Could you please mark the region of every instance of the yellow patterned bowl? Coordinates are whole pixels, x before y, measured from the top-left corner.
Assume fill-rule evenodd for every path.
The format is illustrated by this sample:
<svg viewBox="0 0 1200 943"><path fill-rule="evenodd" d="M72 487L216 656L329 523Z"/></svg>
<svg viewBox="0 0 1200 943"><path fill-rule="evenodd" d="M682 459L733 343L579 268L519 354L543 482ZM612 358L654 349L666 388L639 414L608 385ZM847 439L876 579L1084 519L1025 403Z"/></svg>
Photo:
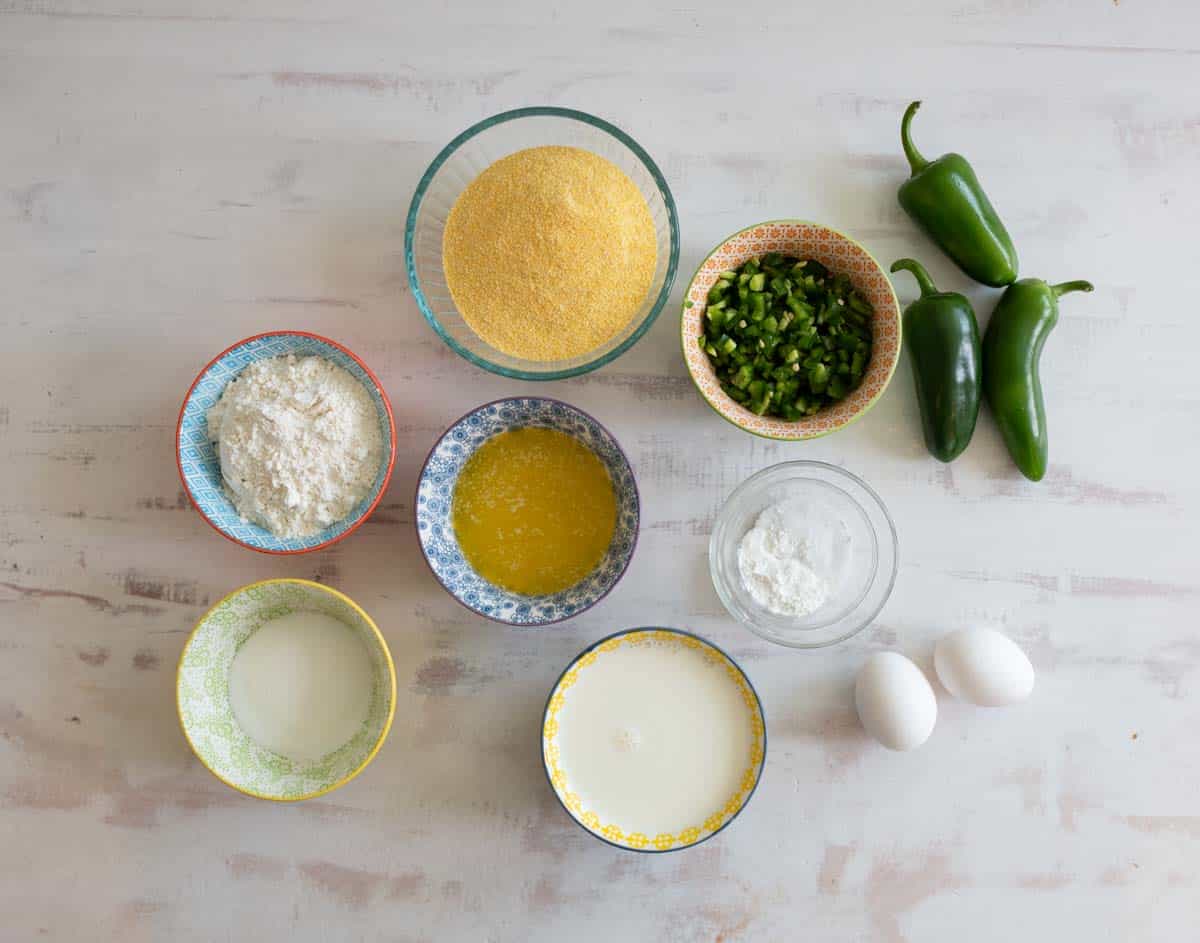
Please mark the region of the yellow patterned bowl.
<svg viewBox="0 0 1200 943"><path fill-rule="evenodd" d="M595 837L620 849L651 853L681 850L703 842L728 826L747 804L756 789L765 762L766 734L763 707L749 679L729 655L707 640L678 629L654 627L624 630L594 643L573 660L553 686L543 717L542 750L544 766L551 788L570 818Z"/></svg>
<svg viewBox="0 0 1200 943"><path fill-rule="evenodd" d="M322 584L298 579L273 579L247 585L225 596L200 618L184 647L177 670L177 708L183 733L200 762L223 783L249 796L277 801L297 801L323 795L349 782L369 764L385 741L393 719L396 696L395 670L386 642L371 618L352 599ZM355 735L340 748L313 762L296 762L255 743L240 727L230 705L228 682L230 666L240 646L267 621L295 612L318 611L343 622L359 635L370 655L375 670L367 717Z"/></svg>
<svg viewBox="0 0 1200 943"><path fill-rule="evenodd" d="M847 426L866 413L883 394L898 364L901 344L901 310L887 273L862 245L845 234L814 222L786 219L757 224L732 235L713 250L696 271L685 293L681 324L682 347L688 370L702 398L722 417L742 429L762 437L781 440L801 440L819 437ZM819 262L835 273L844 273L874 309L872 355L861 384L844 399L804 419L793 421L757 415L723 392L711 362L695 341L702 329L708 294L721 272L769 252L778 252Z"/></svg>

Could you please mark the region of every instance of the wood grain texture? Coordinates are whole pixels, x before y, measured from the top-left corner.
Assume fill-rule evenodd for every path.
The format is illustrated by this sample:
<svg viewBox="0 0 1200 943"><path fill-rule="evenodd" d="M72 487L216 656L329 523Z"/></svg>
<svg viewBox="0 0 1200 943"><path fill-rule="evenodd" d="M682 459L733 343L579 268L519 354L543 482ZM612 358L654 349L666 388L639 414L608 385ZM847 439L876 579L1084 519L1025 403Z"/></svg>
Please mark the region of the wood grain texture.
<svg viewBox="0 0 1200 943"><path fill-rule="evenodd" d="M1200 231L1200 7L1177 0L932 0L928 3L718 4L383 3L0 0L0 273L0 847L0 935L11 940L717 940L950 941L1190 939L1200 902L1200 580L1191 543L1200 525L1195 232ZM1023 274L1094 280L1095 294L1068 298L1045 356L1052 468L1039 486L1017 476L987 415L962 459L942 467L923 451L907 363L873 413L843 433L804 445L755 441L715 418L690 387L678 349L676 301L696 264L725 235L760 219L797 215L856 234L881 260L917 255L943 287L967 291L985 319L997 293L967 284L899 211L898 115L910 98L925 98L918 134L924 151L968 153L1019 244ZM633 134L660 163L679 203L683 249L673 302L639 345L601 372L547 388L472 370L435 338L410 298L401 262L404 214L420 172L453 134L488 114L533 102L573 106L605 116ZM547 632L505 630L469 615L441 591L421 562L412 532L411 494L418 466L437 433L474 404L523 391L560 395L603 420L631 454L643 493L643 534L629 575L597 609ZM771 748L759 793L733 828L702 848L657 858L617 852L587 837L556 807L540 767L536 733L546 691L566 661L591 640L618 628L658 622L709 635L742 662L766 703ZM197 369L236 338L276 327L316 330L351 346L383 378L395 407L400 450L390 492L370 523L337 548L292 560L261 557L219 540L186 504L171 457L176 409ZM377 619L396 657L400 698L390 741L363 777L325 798L287 808L245 799L222 786L193 760L175 724L172 671L189 628L210 602L249 580L272 576L319 578L350 594ZM901 578L877 623L850 643L811 655L768 647L728 620L706 578L706 541L715 510L738 481L773 462L800 457L834 461L865 477L888 502L901 536ZM869 651L896 647L927 663L938 636L966 624L998 624L1031 654L1039 679L1030 703L1001 713L976 710L944 697L934 738L914 755L891 755L864 739L853 714L851 677Z"/></svg>

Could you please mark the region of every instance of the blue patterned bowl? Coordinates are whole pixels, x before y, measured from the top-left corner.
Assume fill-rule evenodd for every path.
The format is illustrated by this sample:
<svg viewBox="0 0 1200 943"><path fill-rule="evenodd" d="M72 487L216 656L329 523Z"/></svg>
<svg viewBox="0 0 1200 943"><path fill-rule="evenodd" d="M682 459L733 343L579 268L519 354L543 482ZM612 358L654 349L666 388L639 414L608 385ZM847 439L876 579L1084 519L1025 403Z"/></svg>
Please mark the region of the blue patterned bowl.
<svg viewBox="0 0 1200 943"><path fill-rule="evenodd" d="M391 405L379 380L354 353L329 339L305 332L282 331L260 334L238 342L218 355L202 370L186 394L177 425L177 462L181 479L192 504L215 530L237 544L260 552L278 554L304 553L327 547L352 533L371 515L387 487L394 464L396 437ZM254 361L288 354L321 356L343 368L362 383L375 403L386 456L370 492L348 516L316 534L302 538L282 538L254 523L242 520L223 488L218 457L208 435L206 413L216 403L228 382Z"/></svg>
<svg viewBox="0 0 1200 943"><path fill-rule="evenodd" d="M485 404L456 421L435 444L420 473L415 500L415 520L420 546L433 575L452 596L470 610L503 624L527 626L547 625L573 617L593 606L617 584L633 556L639 525L639 497L631 465L613 436L594 418L569 404L549 398L508 398ZM500 432L528 426L551 428L573 436L597 454L610 474L617 502L617 520L611 547L593 572L579 584L555 594L533 597L516 594L486 581L466 562L456 540L450 518L453 493L460 470L471 455L486 440Z"/></svg>

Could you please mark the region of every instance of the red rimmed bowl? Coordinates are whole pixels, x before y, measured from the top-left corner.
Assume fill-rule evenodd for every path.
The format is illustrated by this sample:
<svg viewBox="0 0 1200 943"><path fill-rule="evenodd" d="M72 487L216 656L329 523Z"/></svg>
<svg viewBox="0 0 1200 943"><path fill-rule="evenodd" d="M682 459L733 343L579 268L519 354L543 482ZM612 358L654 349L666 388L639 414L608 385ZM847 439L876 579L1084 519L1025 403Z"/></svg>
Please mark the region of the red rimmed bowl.
<svg viewBox="0 0 1200 943"><path fill-rule="evenodd" d="M182 483L194 507L215 530L231 541L255 551L274 554L299 554L321 549L342 540L360 526L374 511L389 483L395 459L396 437L391 405L380 381L359 357L336 342L316 334L297 331L275 331L249 337L227 348L202 369L185 396L176 429L177 463ZM207 411L217 402L228 383L254 361L287 355L321 357L348 371L367 391L375 407L383 444L383 457L370 491L347 516L309 537L280 537L255 523L242 519L223 488L219 460L207 429Z"/></svg>
<svg viewBox="0 0 1200 943"><path fill-rule="evenodd" d="M711 252L694 275L685 294L681 325L682 347L688 370L700 394L720 416L742 429L762 437L781 440L812 439L839 430L864 415L883 394L897 367L901 344L901 309L886 271L863 246L845 234L820 224L799 220L777 220L757 224L732 235ZM872 354L861 384L842 400L804 419L793 421L757 415L728 396L721 387L712 364L695 340L702 332L708 293L721 273L772 251L819 262L834 273L844 273L874 309L872 324Z"/></svg>

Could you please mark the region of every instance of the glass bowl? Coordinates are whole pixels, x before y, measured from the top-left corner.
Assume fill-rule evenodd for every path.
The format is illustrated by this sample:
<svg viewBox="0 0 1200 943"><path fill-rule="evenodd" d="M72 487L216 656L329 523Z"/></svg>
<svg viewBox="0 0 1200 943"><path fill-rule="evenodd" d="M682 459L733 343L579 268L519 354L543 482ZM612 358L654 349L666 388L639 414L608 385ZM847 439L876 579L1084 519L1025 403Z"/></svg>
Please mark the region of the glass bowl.
<svg viewBox="0 0 1200 943"><path fill-rule="evenodd" d="M880 497L862 479L839 467L818 461L796 461L777 464L751 476L734 490L716 516L709 546L710 574L717 594L731 615L756 634L772 642L795 648L818 648L844 641L863 629L878 615L893 589L898 565L898 541L895 527ZM797 498L808 503L813 515L826 515L844 526L829 550L829 559L841 572L826 603L807 616L797 617L775 614L758 603L744 586L738 567L738 546L764 509L785 498Z"/></svg>
<svg viewBox="0 0 1200 943"><path fill-rule="evenodd" d="M525 380L554 380L580 375L612 361L630 347L648 330L668 298L678 268L679 238L676 206L665 179L652 159L631 137L607 122L583 112L555 107L530 107L502 113L479 122L457 136L437 156L419 182L409 210L405 233L405 258L410 287L426 320L451 348L472 363L497 374ZM442 263L442 242L446 220L459 195L485 169L499 159L522 149L547 145L571 146L587 150L613 162L636 184L646 200L656 229L657 265L646 299L627 325L608 342L580 356L566 360L534 361L508 355L482 340L464 320L450 296Z"/></svg>

